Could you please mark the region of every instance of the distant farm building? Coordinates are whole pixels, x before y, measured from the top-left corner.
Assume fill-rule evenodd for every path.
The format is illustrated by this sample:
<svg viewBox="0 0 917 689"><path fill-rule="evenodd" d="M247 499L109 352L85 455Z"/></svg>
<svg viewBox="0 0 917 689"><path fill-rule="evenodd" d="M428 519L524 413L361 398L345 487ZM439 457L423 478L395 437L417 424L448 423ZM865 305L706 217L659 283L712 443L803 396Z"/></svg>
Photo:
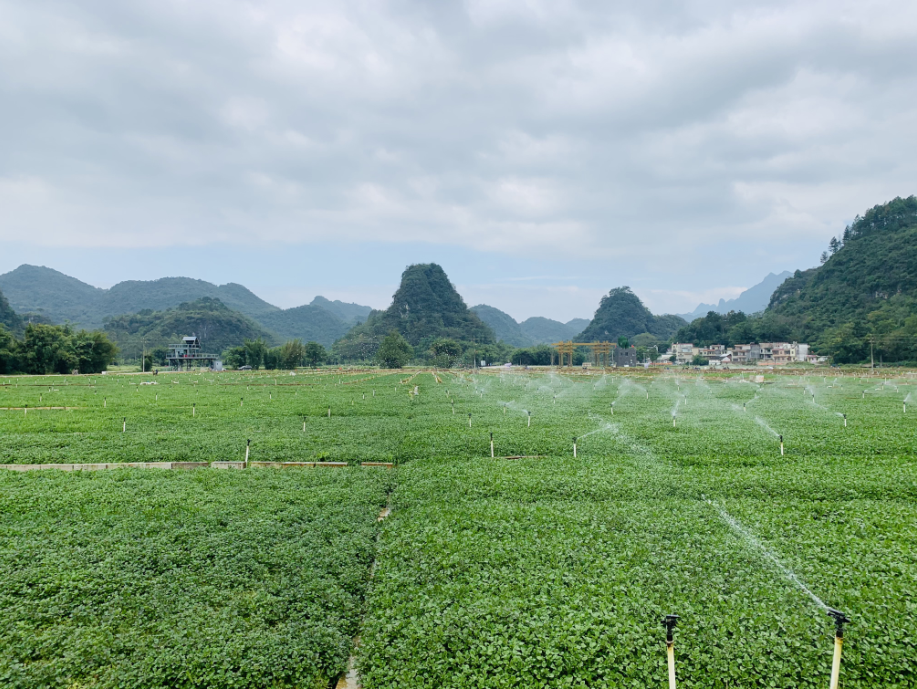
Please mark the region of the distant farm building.
<svg viewBox="0 0 917 689"><path fill-rule="evenodd" d="M203 353L200 338L193 335L184 337L181 343L169 345L169 353L167 357L169 367L173 370L191 370L195 368L215 368L219 355Z"/></svg>

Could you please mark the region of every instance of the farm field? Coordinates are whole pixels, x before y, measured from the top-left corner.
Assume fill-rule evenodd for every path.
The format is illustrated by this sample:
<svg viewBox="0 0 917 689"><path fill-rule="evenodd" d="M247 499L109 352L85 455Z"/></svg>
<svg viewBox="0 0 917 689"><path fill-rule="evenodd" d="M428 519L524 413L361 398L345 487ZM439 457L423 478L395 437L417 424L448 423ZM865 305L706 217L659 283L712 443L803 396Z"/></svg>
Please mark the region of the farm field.
<svg viewBox="0 0 917 689"><path fill-rule="evenodd" d="M846 630L841 687L917 687L917 598L917 464L914 447L917 407L905 410L913 380L770 376L759 385L738 374L673 375L637 371L620 374L481 373L223 374L12 379L0 391L0 463L37 463L241 460L250 438L252 461L392 461L397 469L275 470L169 472L149 470L0 473L0 588L6 609L0 641L22 651L0 668L0 678L43 677L44 686L113 686L117 667L129 667L142 686L268 686L323 686L346 665L352 636L361 635L355 651L364 687L611 687L664 685L666 674L662 614L680 614L675 644L680 687L827 686L835 630L824 606L841 609L853 620ZM116 554L127 562L153 560L154 585L148 591L143 568L121 573ZM230 668L208 679L173 674L184 666ZM375 517L388 500L392 515L379 524ZM217 608L212 630L198 626ZM262 598L272 613L250 612Z"/></svg>

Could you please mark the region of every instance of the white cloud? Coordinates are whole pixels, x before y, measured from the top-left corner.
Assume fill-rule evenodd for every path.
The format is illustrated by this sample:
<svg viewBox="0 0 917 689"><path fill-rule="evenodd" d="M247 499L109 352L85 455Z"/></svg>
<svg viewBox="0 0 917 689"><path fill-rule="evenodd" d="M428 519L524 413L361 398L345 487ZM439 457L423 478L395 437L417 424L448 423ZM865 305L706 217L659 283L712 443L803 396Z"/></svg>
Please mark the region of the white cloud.
<svg viewBox="0 0 917 689"><path fill-rule="evenodd" d="M609 284L647 282L665 291L652 298L669 311L691 295L746 281L748 256L755 257L753 280L772 270L807 266L830 236L871 205L917 191L917 141L911 134L917 115L917 5L903 1L634 3L470 0L440 3L309 0L96 3L0 2L0 151L1 242L24 241L45 246L106 247L189 246L218 242L240 246L337 242L426 243L542 260L593 261Z"/></svg>

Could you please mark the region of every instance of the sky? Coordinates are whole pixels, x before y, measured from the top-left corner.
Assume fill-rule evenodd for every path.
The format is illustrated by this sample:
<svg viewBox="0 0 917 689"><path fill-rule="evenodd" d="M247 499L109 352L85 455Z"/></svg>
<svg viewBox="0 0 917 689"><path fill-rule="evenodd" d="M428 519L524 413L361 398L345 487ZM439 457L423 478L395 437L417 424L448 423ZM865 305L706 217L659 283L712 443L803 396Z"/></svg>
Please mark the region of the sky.
<svg viewBox="0 0 917 689"><path fill-rule="evenodd" d="M238 282L282 308L309 302L316 294L385 308L406 265L427 261L442 265L469 305L488 303L516 317L589 318L608 289L628 284L655 313L692 311L699 303L732 298L770 273L813 267L831 238L871 206L917 192L917 3L909 1L701 2L577 2L565 0L368 1L100 0L0 0L0 274L25 263L49 266L102 288L121 281L183 275L219 283Z"/></svg>

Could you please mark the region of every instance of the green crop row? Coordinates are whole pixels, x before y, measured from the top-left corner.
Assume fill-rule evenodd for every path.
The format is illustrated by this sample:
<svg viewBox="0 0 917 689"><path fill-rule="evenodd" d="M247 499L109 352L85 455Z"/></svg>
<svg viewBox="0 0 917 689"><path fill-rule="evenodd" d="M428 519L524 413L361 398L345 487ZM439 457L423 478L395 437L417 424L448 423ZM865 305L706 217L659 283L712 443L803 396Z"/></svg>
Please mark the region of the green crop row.
<svg viewBox="0 0 917 689"><path fill-rule="evenodd" d="M350 472L215 472L158 472L128 470L86 473L0 473L0 649L0 686L33 689L37 687L312 687L325 689L345 668L359 621L375 547L377 514L386 501L391 472L367 470Z"/></svg>

